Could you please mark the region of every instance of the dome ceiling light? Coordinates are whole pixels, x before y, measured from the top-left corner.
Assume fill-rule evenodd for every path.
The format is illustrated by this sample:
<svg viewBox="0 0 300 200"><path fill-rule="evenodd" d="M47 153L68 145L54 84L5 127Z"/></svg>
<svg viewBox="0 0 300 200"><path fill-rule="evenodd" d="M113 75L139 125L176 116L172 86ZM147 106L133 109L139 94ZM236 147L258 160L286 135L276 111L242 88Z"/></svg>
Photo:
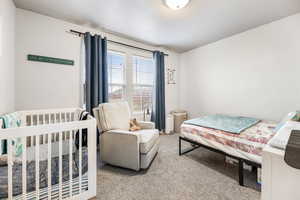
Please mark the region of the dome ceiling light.
<svg viewBox="0 0 300 200"><path fill-rule="evenodd" d="M191 0L164 0L165 4L170 8L174 10L176 10L184 8L190 1Z"/></svg>

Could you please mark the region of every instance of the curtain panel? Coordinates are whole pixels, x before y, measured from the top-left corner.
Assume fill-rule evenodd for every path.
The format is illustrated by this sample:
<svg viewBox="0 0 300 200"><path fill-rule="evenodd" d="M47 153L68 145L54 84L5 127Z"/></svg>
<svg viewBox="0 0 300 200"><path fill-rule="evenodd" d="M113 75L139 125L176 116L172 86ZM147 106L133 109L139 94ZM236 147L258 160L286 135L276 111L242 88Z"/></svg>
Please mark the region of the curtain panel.
<svg viewBox="0 0 300 200"><path fill-rule="evenodd" d="M89 113L93 115L92 109L97 106L101 103L108 102L108 79L107 56L107 39L103 38L99 35L92 36L89 32L84 34L85 54L85 97L86 109Z"/></svg>
<svg viewBox="0 0 300 200"><path fill-rule="evenodd" d="M164 53L159 51L155 51L153 54L155 69L155 86L154 93L153 98L154 96L153 103L153 109L151 117L151 120L156 123L155 124L156 128L160 130L160 131L164 131L165 129L166 124L165 120L166 116L165 113L165 68Z"/></svg>

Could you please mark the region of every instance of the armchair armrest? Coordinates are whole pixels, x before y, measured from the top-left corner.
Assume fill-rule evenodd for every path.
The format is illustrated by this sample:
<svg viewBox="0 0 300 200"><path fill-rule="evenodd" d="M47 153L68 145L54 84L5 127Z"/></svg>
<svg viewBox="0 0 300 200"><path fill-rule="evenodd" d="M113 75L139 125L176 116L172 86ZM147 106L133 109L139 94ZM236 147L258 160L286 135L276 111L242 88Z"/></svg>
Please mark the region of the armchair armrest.
<svg viewBox="0 0 300 200"><path fill-rule="evenodd" d="M151 122L142 121L138 121L138 123L141 127L143 129L155 129L155 123Z"/></svg>
<svg viewBox="0 0 300 200"><path fill-rule="evenodd" d="M119 166L131 169L138 170L140 169L140 149L139 147L140 139L138 134L133 132L120 130L112 130L103 133L100 137L100 148L101 158L103 161L113 165Z"/></svg>

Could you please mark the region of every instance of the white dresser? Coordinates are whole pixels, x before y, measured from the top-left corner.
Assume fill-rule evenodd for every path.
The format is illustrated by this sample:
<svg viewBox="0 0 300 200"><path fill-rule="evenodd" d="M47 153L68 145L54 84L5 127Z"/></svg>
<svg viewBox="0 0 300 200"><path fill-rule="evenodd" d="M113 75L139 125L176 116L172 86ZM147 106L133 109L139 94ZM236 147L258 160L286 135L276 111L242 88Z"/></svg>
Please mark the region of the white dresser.
<svg viewBox="0 0 300 200"><path fill-rule="evenodd" d="M300 200L300 170L291 167L286 164L284 160L284 151L276 148L274 148L268 145L264 149L263 153L262 174L262 200Z"/></svg>

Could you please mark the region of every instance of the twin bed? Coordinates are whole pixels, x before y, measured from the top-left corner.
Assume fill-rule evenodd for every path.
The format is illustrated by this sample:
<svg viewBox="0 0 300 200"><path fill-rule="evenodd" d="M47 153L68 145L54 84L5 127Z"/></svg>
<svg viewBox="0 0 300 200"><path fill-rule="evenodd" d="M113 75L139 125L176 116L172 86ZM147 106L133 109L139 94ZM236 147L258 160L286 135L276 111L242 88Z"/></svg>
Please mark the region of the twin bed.
<svg viewBox="0 0 300 200"><path fill-rule="evenodd" d="M274 129L277 124L273 122L267 121L258 121L252 124L248 127L238 133L239 134L235 133L205 126L200 125L198 124L190 123L187 121L181 125L181 133L179 137L179 155L182 155L192 151L200 147L206 148L212 151L220 153L239 161L239 183L242 187L244 185L243 168L244 163L252 166L256 168L261 168L262 158L262 151L264 147L275 134ZM193 144L191 148L182 152L181 145L182 141L188 142Z"/></svg>

